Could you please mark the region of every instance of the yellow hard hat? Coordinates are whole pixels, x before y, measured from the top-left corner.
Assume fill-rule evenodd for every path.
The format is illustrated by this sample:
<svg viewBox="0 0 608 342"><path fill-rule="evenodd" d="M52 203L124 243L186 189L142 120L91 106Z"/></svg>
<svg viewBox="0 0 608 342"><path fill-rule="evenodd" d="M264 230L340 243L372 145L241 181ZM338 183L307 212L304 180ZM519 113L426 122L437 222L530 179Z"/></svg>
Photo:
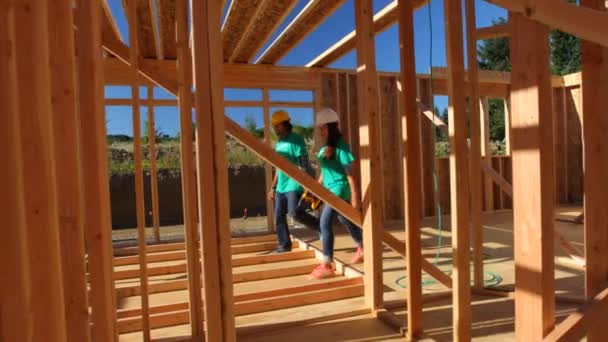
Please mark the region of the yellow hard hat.
<svg viewBox="0 0 608 342"><path fill-rule="evenodd" d="M273 113L271 122L273 127L274 126L275 126L282 122L289 121L290 121L290 118L288 113L284 110L278 110Z"/></svg>

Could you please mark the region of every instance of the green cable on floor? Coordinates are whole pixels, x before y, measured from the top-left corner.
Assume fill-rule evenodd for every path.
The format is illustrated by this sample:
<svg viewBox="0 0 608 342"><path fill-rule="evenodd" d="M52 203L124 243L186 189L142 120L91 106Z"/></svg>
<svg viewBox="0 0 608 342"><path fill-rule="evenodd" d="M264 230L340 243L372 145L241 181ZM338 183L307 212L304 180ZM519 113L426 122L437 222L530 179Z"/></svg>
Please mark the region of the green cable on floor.
<svg viewBox="0 0 608 342"><path fill-rule="evenodd" d="M438 265L442 247L443 217L441 202L439 196L440 194L438 188L438 178L433 162L433 182L435 198L437 205L437 223L438 229L437 250L434 263L434 267ZM430 95L433 94L433 67L432 69L433 61L433 24L431 6L433 1L430 1L427 8L429 27L429 63L431 67L430 70ZM500 275L492 272L486 271L483 276L488 275L489 279L484 279L484 286L495 286L501 283L503 279ZM422 280L422 286L429 286L439 284L435 279L430 277ZM434 125L430 125L432 131L433 141L433 146L436 146L437 134ZM433 114L433 118L432 122L435 122L435 109L433 96L431 95L431 110ZM407 288L400 283L407 277L403 276L394 281L396 285L402 288ZM451 276L451 270L447 274Z"/></svg>

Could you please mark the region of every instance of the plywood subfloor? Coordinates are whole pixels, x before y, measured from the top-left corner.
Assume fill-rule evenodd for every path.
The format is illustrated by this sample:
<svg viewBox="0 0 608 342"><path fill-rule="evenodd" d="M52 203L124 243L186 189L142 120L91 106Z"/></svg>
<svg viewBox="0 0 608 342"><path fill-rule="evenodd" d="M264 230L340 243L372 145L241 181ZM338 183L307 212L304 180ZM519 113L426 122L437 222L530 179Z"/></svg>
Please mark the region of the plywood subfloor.
<svg viewBox="0 0 608 342"><path fill-rule="evenodd" d="M367 341L391 341L404 340L396 332L385 324L367 314L354 315L356 311L364 308L363 297L348 299L239 317L236 320L240 341ZM483 250L486 279L501 280L497 287L503 289L512 289L514 285L513 238L512 211L497 211L483 214L484 246ZM475 341L513 341L514 303L512 298L474 295L473 300L473 336ZM443 228L439 230L437 217L424 219L422 230L423 255L445 272L451 272L450 226L449 215L443 219ZM452 341L452 314L450 298L424 304L425 333L422 341ZM583 296L583 271L556 245L556 293L574 296ZM405 300L404 278L405 263L402 257L386 248L383 253L385 301ZM247 329L256 329L267 324L274 325L292 321L310 320L322 316L341 315L352 316L301 326L244 334ZM336 227L336 258L348 263L354 251L354 244L346 232L340 227ZM582 225L555 221L555 228L575 246L582 249L583 235ZM308 282L303 276L257 281L256 288L280 288ZM185 336L189 335L189 326L182 326L153 330L154 338L163 338ZM316 233L302 229L291 231L298 238L320 249L320 242ZM424 294L429 295L445 291L443 286L433 282L431 278L424 276ZM405 236L402 222L395 221L386 223L386 229L402 241ZM574 218L580 213L581 207L565 207L557 209L557 218ZM561 304L557 306L559 320L563 319L577 304ZM403 322L407 321L404 307L391 310ZM121 341L139 341L140 334L121 335ZM236 284L236 292L244 291L248 284ZM363 265L351 265L354 269L363 270Z"/></svg>

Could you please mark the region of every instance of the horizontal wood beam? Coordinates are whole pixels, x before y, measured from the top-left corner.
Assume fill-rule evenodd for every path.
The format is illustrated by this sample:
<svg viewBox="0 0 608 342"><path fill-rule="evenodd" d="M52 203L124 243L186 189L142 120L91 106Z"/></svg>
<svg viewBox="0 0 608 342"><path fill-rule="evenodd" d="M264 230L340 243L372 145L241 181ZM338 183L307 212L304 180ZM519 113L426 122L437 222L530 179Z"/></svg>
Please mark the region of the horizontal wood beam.
<svg viewBox="0 0 608 342"><path fill-rule="evenodd" d="M343 285L340 287L330 287L320 290L303 292L274 297L269 298L260 298L256 300L248 301L243 301L235 303L235 314L239 316L297 307L362 296L364 288L360 280L358 284L348 285ZM181 325L189 323L188 309L180 310L151 314L150 319L150 325L152 329ZM118 319L117 326L120 334L141 331L141 316ZM167 305L165 309L174 309L188 303Z"/></svg>
<svg viewBox="0 0 608 342"><path fill-rule="evenodd" d="M477 40L481 40L494 39L499 38L508 37L509 33L508 32L508 24L500 24L481 28L477 28L474 32L474 36Z"/></svg>
<svg viewBox="0 0 608 342"><path fill-rule="evenodd" d="M488 2L506 9L512 12L524 15L528 18L539 22L549 27L557 29L571 34L585 40L596 43L608 48L608 12L597 10L585 7L581 7L561 0L485 0Z"/></svg>
<svg viewBox="0 0 608 342"><path fill-rule="evenodd" d="M234 296L234 302L237 303L270 298L323 290L363 284L363 277L355 277L353 278L335 278L325 282L308 284L294 287L282 288L271 290L246 293ZM186 310L189 306L188 302L177 303L161 305L150 307L150 314L165 313L175 311ZM141 308L130 308L128 309L121 309L117 311L117 319L141 316Z"/></svg>

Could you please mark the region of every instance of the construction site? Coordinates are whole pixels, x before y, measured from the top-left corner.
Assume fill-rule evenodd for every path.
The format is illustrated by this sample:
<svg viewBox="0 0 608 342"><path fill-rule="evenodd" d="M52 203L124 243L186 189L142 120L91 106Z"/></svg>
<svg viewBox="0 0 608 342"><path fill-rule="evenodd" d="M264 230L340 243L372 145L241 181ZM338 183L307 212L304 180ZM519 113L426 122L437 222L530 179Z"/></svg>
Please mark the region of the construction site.
<svg viewBox="0 0 608 342"><path fill-rule="evenodd" d="M608 151L604 135L608 130L608 4L601 0L484 0L508 12L508 20L492 26L477 26L479 0L439 0L444 20L431 25L443 26L446 64L418 73L414 15L430 4L428 0L395 0L377 11L373 0L0 0L0 154L8 158L0 173L0 216L2 220L0 299L0 342L217 341L605 341L608 307ZM307 277L325 257L324 235L290 221L291 248L277 254L276 202L268 198L255 230L235 227L233 203L248 190L229 188L227 140L248 150L263 162L263 189L272 193L274 173L281 172L363 231L362 249L355 249L348 231L336 223L332 276L321 279ZM304 109L316 114L329 108L337 113L343 141L352 149L353 202L340 197L274 149L274 112ZM174 108L178 122L180 196L164 205L182 208L180 222L170 231L161 225L154 113L164 107ZM107 110L113 106L128 107L132 128L133 187L110 191ZM353 30L305 65L287 66L279 62L344 5L353 7ZM580 39L581 66L578 72L558 76L551 72L550 34L555 29ZM477 62L479 41L508 38L510 71L481 70ZM376 36L396 26L398 30L399 72L378 71ZM133 192L135 224L131 239L122 238L111 217L119 211L121 191ZM228 114L228 108L259 108L262 136L255 136ZM504 112L502 155L492 154L489 100ZM356 68L334 68L331 64L355 50ZM224 98L230 89L257 91L257 99ZM433 103L436 96L447 97L447 118L438 117ZM436 138L445 135L449 149L446 157L437 157ZM121 34L114 8L123 10L129 35ZM274 96L277 92L303 92L311 96L296 100ZM108 87L124 87L129 97L109 96ZM349 261L359 250L363 252L360 264ZM323 145L315 135L314 154ZM143 110L149 126L142 130Z"/></svg>

